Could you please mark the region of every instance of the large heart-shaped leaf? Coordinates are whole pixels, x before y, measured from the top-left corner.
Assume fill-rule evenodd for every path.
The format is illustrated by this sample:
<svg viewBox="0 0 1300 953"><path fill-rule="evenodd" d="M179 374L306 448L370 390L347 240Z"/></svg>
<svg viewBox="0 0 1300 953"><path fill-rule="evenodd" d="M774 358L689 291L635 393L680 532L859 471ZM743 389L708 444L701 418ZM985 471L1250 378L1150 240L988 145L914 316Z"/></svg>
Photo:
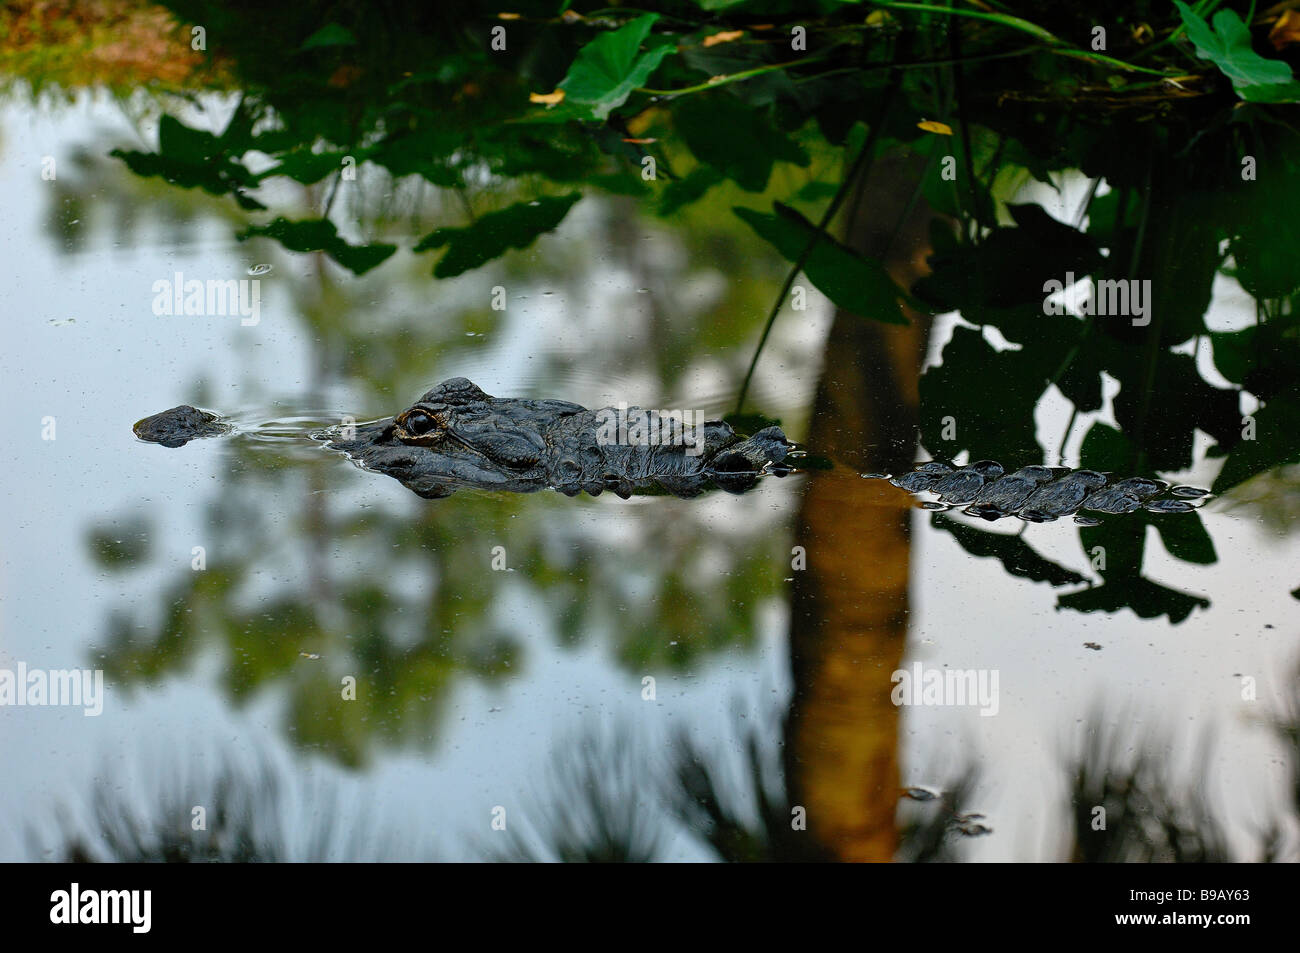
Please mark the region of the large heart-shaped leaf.
<svg viewBox="0 0 1300 953"><path fill-rule="evenodd" d="M570 107L578 105L586 118L604 120L612 110L623 104L635 88L642 86L662 61L675 48L668 44L657 46L643 53L639 52L659 14L647 14L595 39L582 48L559 86L565 93L565 103Z"/></svg>
<svg viewBox="0 0 1300 953"><path fill-rule="evenodd" d="M1213 30L1205 19L1196 14L1182 0L1175 0L1188 36L1195 45L1199 58L1211 60L1232 82L1235 90L1244 101L1277 103L1300 101L1300 88L1289 65L1279 60L1265 58L1254 51L1249 29L1237 13L1223 8L1213 16Z"/></svg>

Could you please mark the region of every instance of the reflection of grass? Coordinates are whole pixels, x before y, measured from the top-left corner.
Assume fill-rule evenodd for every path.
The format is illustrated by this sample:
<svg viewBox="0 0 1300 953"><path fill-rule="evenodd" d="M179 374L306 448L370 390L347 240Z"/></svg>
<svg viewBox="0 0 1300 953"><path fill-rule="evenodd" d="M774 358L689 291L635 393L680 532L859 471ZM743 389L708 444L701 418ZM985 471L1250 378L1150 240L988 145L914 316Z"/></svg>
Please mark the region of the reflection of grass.
<svg viewBox="0 0 1300 953"><path fill-rule="evenodd" d="M335 789L323 783L296 778L288 783L266 759L260 757L245 765L226 757L211 774L183 777L174 772L143 788L144 802L131 796L120 780L97 782L90 797L89 820L81 825L61 810L62 841L52 857L63 862L199 863L208 862L265 862L393 859L402 840L393 832L374 832L368 824L343 817ZM205 829L194 830L195 806L205 808ZM44 857L35 832L28 832L33 852ZM293 814L310 804L310 815L301 821Z"/></svg>
<svg viewBox="0 0 1300 953"><path fill-rule="evenodd" d="M488 858L500 861L623 862L650 862L659 854L663 831L657 828L653 816L653 785L624 736L591 733L558 750L549 777L551 790L536 810L524 814L529 833L521 834L518 826L508 828L505 847L487 849Z"/></svg>
<svg viewBox="0 0 1300 953"><path fill-rule="evenodd" d="M810 832L795 827L777 747L765 740L779 734L779 717L753 728L737 714L731 735L738 742L739 758L707 752L683 732L675 736L667 765L647 753L653 747L624 727L603 735L590 734L556 750L549 800L531 815L537 820L526 834L511 833L508 847L494 854L494 860L637 861L662 860L670 832L681 832L718 860L726 862L817 862L828 858ZM901 832L900 859L918 862L955 859L953 837L975 831L975 825L960 809L971 788L971 772L923 810Z"/></svg>
<svg viewBox="0 0 1300 953"><path fill-rule="evenodd" d="M1069 855L1077 862L1197 863L1241 860L1230 847L1226 822L1207 798L1210 739L1203 736L1195 761L1203 772L1189 782L1174 778L1166 756L1155 753L1169 744L1149 738L1140 748L1125 731L1109 726L1100 713L1094 715L1079 751L1070 760L1074 839ZM1273 815L1257 833L1256 853L1250 860L1275 861L1284 851L1285 829L1300 817L1300 685L1294 684L1286 708L1273 723L1278 736L1287 744L1292 776L1292 803L1288 811ZM1105 829L1093 829L1098 817L1104 817Z"/></svg>
<svg viewBox="0 0 1300 953"><path fill-rule="evenodd" d="M666 766L646 740L625 727L584 734L557 748L545 792L531 805L513 808L503 845L476 843L477 852L492 861L641 862L663 860L672 837L683 834L718 860L730 862L808 862L826 857L809 833L795 829L776 744L777 718L756 726L738 716L731 732L735 755L709 753L684 734L677 734ZM52 855L61 861L232 862L304 860L391 860L410 835L343 818L335 790L318 782L286 784L264 759L250 768L226 759L209 777L172 778L154 786L143 809L116 783L101 782L92 792L87 826L62 819L63 839ZM1075 831L1068 857L1077 862L1217 862L1231 860L1225 820L1206 799L1204 777L1190 786L1176 782L1156 745L1135 748L1130 738L1094 715L1084 743L1070 763ZM911 798L929 802L903 813L897 860L914 862L958 860L959 837L990 833L977 815L965 814L963 806L974 786L974 771L969 767L932 798L922 789L911 789ZM1285 830L1300 818L1300 688L1298 684L1273 727L1290 748L1293 804L1259 832L1258 860L1285 859ZM207 807L207 830L191 829L193 806ZM1093 831L1094 807L1105 807L1106 829ZM418 845L402 854L428 853Z"/></svg>
<svg viewBox="0 0 1300 953"><path fill-rule="evenodd" d="M1104 726L1104 718L1094 717L1082 749L1071 766L1074 839L1070 857L1077 862L1224 862L1229 860L1226 832L1205 797L1205 778L1190 787L1180 787L1170 775L1167 758L1154 753L1154 745L1135 750L1123 732ZM1104 818L1105 829L1093 830L1094 818ZM1208 741L1198 762L1207 763Z"/></svg>

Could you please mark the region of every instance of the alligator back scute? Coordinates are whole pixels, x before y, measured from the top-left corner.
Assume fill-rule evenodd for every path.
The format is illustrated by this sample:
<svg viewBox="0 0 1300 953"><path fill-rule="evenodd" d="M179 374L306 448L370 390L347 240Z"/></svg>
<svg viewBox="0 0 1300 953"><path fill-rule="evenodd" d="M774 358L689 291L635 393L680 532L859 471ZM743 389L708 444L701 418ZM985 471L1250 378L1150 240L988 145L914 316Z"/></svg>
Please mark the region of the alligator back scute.
<svg viewBox="0 0 1300 953"><path fill-rule="evenodd" d="M939 497L921 504L926 509L945 510L965 505L964 513L991 521L1014 516L1026 522L1051 522L1074 514L1076 523L1095 526L1101 520L1081 514L1086 511L1121 516L1141 509L1158 514L1186 513L1197 509L1210 494L1207 490L1186 486L1171 487L1168 482L1142 477L1113 480L1102 472L1030 465L1009 473L995 461L982 460L959 468L939 460L922 463L904 475L879 477L914 495L929 494Z"/></svg>

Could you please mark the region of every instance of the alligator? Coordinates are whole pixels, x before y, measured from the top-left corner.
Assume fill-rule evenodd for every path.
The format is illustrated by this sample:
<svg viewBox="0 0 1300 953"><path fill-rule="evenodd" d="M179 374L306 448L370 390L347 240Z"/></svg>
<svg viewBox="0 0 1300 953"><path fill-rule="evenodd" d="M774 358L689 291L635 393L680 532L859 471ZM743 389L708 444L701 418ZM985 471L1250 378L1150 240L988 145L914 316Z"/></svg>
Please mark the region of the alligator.
<svg viewBox="0 0 1300 953"><path fill-rule="evenodd" d="M192 440L229 433L232 428L221 420L218 415L187 405L181 405L137 421L133 427L134 434L142 440L170 448L179 448Z"/></svg>
<svg viewBox="0 0 1300 953"><path fill-rule="evenodd" d="M750 489L764 472L788 473L783 463L792 447L779 427L769 426L746 438L723 421L707 421L692 429L668 416L630 406L590 410L571 402L491 397L466 378L454 378L438 384L407 409L393 417L347 426L336 426L311 434L328 448L342 452L361 468L392 476L424 499L441 499L464 487L529 493L549 486L571 497L585 491L595 497L607 488L624 499L636 493L667 493L688 499L715 487L735 494ZM141 420L133 428L138 438L168 447L181 447L189 441L228 432L231 428L216 414L183 405ZM610 422L618 418L647 421L646 433L673 438L667 441L615 439Z"/></svg>
<svg viewBox="0 0 1300 953"><path fill-rule="evenodd" d="M1079 512L1086 511L1108 514L1128 514L1140 509L1154 513L1186 513L1198 508L1196 501L1209 496L1208 490L1141 477L1129 477L1112 482L1109 474L1093 470L1030 465L1009 473L996 461L982 460L960 467L941 461L929 461L918 465L910 472L893 478L887 474L863 474L867 478L883 479L912 494L931 493L938 499L921 504L926 508L944 510L964 506L963 513L992 521L1015 515L1025 522L1049 522L1075 514L1075 522L1085 525L1098 525L1100 519Z"/></svg>

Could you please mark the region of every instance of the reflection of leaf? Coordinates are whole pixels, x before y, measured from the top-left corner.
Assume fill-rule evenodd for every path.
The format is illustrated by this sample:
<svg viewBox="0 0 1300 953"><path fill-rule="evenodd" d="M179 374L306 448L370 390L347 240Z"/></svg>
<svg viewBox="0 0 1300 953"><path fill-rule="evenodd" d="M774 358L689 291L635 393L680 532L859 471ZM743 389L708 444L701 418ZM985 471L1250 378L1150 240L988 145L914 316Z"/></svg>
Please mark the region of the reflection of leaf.
<svg viewBox="0 0 1300 953"><path fill-rule="evenodd" d="M357 246L350 245L339 236L333 223L324 219L305 220L294 222L281 217L266 225L251 226L238 236L241 241L254 237L266 237L277 241L288 250L300 252L323 251L341 265L359 275L375 267L391 256L396 249L394 245L379 243Z"/></svg>
<svg viewBox="0 0 1300 953"><path fill-rule="evenodd" d="M1207 608L1211 605L1208 599L1170 588L1140 576L1111 578L1102 585L1058 596L1057 607L1086 613L1101 611L1109 613L1131 608L1141 618L1154 618L1166 615L1172 624L1178 624L1185 620L1195 608Z"/></svg>
<svg viewBox="0 0 1300 953"><path fill-rule="evenodd" d="M449 245L448 251L435 267L433 274L439 278L453 277L503 255L510 248L526 248L540 235L557 227L570 209L581 197L581 193L574 192L564 196L547 196L528 202L520 202L502 210L484 215L471 225L459 228L440 228L426 236L415 246L416 253Z"/></svg>
<svg viewBox="0 0 1300 953"><path fill-rule="evenodd" d="M924 445L933 452L952 457L965 448L978 458L993 458L1013 467L1043 460L1042 450L1037 441L1033 411L1050 371L1029 351L995 351L977 330L958 326L943 351L941 364L927 369L920 381L921 410L920 419ZM948 431L944 421L951 416L955 425L955 440L942 439Z"/></svg>
<svg viewBox="0 0 1300 953"><path fill-rule="evenodd" d="M1154 525L1166 550L1174 557L1183 561L1201 565L1214 564L1217 560L1217 555L1211 538L1199 513L1169 514L1155 515L1142 511L1141 516L1144 522Z"/></svg>
<svg viewBox="0 0 1300 953"><path fill-rule="evenodd" d="M999 560L1008 573L1037 582L1045 581L1055 587L1086 582L1085 577L1042 556L1017 535L1009 535L979 530L936 512L932 517L932 526L950 532L965 551L977 557L992 557Z"/></svg>
<svg viewBox="0 0 1300 953"><path fill-rule="evenodd" d="M980 304L1003 309L1033 303L1041 305L1045 298L1044 285L1050 278L1063 282L1071 271L1077 281L1090 273L1102 260L1094 242L1080 231L1051 218L1040 206L1030 204L1007 207L1019 226L994 229L978 246L962 245L947 253L939 253L931 257L933 273L917 282L913 293L944 310L964 310Z"/></svg>
<svg viewBox="0 0 1300 953"><path fill-rule="evenodd" d="M804 271L810 281L839 307L859 316L892 324L907 324L897 302L905 294L892 280L879 262L862 257L830 236L823 234L806 261ZM758 234L777 248L785 258L793 262L798 260L815 232L815 226L793 209L776 202L777 215L767 215L748 208L735 207L735 213L753 227Z"/></svg>
<svg viewBox="0 0 1300 953"><path fill-rule="evenodd" d="M1243 100L1257 102L1292 102L1300 100L1300 83L1296 82L1290 66L1284 62L1263 57L1254 51L1249 29L1238 14L1230 10L1219 10L1213 17L1213 30L1205 19L1195 13L1181 0L1175 0L1188 36L1195 45L1199 58L1211 60L1232 82L1235 90Z"/></svg>
<svg viewBox="0 0 1300 953"><path fill-rule="evenodd" d="M1085 436L1081 449L1081 463L1084 467L1104 472L1119 472L1129 466L1134 454L1131 442L1124 433L1104 423L1096 421Z"/></svg>
<svg viewBox="0 0 1300 953"><path fill-rule="evenodd" d="M1230 250L1235 267L1234 275L1245 290L1256 298L1283 298L1300 289L1300 270L1296 266L1296 250L1300 245L1300 159L1296 153L1294 132L1261 125L1252 129L1248 148L1255 163L1255 180L1241 182L1233 188L1229 213L1233 221Z"/></svg>
<svg viewBox="0 0 1300 953"><path fill-rule="evenodd" d="M673 45L661 45L638 55L639 50L659 15L647 14L593 40L581 49L559 86L565 93L568 103L585 107L586 118L605 120L613 109L622 104L636 87L642 86L667 54L674 50Z"/></svg>
<svg viewBox="0 0 1300 953"><path fill-rule="evenodd" d="M280 156L280 164L259 174L259 179L275 176L286 176L303 185L310 185L341 169L344 157L349 154L340 151L314 152L304 148L291 151ZM354 161L359 157L353 154Z"/></svg>
<svg viewBox="0 0 1300 953"><path fill-rule="evenodd" d="M775 162L784 160L805 168L809 163L809 157L802 147L779 131L768 119L765 110L749 107L724 92L691 98L674 109L673 118L676 131L697 158L715 168L746 191L761 192L766 188Z"/></svg>
<svg viewBox="0 0 1300 953"><path fill-rule="evenodd" d="M1239 392L1234 389L1220 389L1210 384L1201 376L1191 355L1161 351L1151 372L1141 351L1130 348L1114 348L1108 357L1106 370L1121 381L1120 391L1113 400L1115 419L1126 434L1142 434L1139 450L1145 455L1148 467L1169 472L1184 470L1192 465L1195 432L1199 430L1209 434L1226 447L1235 446L1240 438Z"/></svg>
<svg viewBox="0 0 1300 953"><path fill-rule="evenodd" d="M1260 408L1254 415L1256 432L1254 440L1241 440L1231 452L1213 486L1214 492L1221 493L1270 468L1285 463L1300 463L1300 403L1293 398L1279 398Z"/></svg>
<svg viewBox="0 0 1300 953"><path fill-rule="evenodd" d="M660 215L669 216L684 206L701 198L708 189L724 180L721 172L709 165L701 164L684 177L670 183L664 188L658 211Z"/></svg>
<svg viewBox="0 0 1300 953"><path fill-rule="evenodd" d="M185 188L199 188L213 195L233 194L237 202L245 209L261 209L265 206L243 193L243 189L256 187L257 179L247 168L230 156L225 143L210 133L188 127L169 115L164 115L159 122L159 153L113 150L110 155L122 159L135 174L145 177L159 177L172 184Z"/></svg>
<svg viewBox="0 0 1300 953"><path fill-rule="evenodd" d="M1084 612L1102 611L1113 612L1129 607L1141 618L1168 617L1173 625L1182 622L1197 607L1208 608L1210 600L1155 583L1141 575L1148 521L1147 514L1141 512L1117 517L1094 527L1080 528L1080 540L1088 560L1104 559L1104 567L1098 570L1105 584L1058 597L1058 607ZM1208 535L1202 543L1197 541L1195 531L1191 529L1184 538L1178 538L1174 529L1175 546L1185 546L1187 552L1203 554L1202 545L1209 545ZM1166 518L1172 521L1182 519L1184 515L1170 514ZM1210 556L1213 562L1213 547L1209 544Z"/></svg>

